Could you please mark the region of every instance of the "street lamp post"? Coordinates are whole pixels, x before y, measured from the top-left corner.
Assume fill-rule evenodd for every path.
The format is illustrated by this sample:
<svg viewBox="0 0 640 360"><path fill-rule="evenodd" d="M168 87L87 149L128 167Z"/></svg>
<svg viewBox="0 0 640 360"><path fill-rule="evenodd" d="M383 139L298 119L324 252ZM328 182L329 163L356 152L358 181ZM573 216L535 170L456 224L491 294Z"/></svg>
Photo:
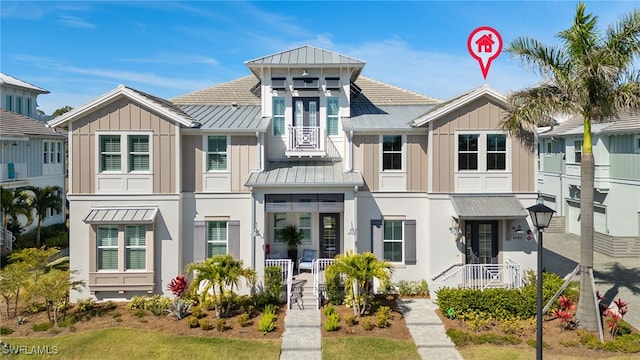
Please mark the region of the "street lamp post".
<svg viewBox="0 0 640 360"><path fill-rule="evenodd" d="M542 199L539 198L537 204L528 208L529 213L533 224L538 230L537 263L537 305L536 328L536 360L542 360L542 346L543 342L542 329L542 311L543 307L542 292L542 284L543 286L542 276L543 260L542 262L543 248L543 230L549 226L554 210L544 205Z"/></svg>

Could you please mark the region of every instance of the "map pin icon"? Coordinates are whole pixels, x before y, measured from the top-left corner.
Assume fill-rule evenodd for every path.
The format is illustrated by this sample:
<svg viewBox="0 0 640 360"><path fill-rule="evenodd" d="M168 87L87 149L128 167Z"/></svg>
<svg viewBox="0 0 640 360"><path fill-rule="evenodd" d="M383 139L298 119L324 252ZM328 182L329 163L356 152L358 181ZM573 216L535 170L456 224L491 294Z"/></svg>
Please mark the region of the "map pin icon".
<svg viewBox="0 0 640 360"><path fill-rule="evenodd" d="M468 38L467 44L468 50L472 57L478 61L481 69L485 81L492 62L499 56L503 45L501 35L494 29L487 26L483 26L472 31Z"/></svg>

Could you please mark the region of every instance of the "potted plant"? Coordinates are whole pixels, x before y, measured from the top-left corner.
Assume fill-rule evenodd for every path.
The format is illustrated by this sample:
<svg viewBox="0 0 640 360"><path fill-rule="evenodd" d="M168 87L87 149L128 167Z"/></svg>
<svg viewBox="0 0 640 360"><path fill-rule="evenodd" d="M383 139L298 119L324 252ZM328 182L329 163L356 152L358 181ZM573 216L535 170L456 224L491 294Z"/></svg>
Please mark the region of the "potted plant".
<svg viewBox="0 0 640 360"><path fill-rule="evenodd" d="M291 260L295 263L297 259L297 253L298 247L304 237L304 233L295 225L288 225L280 230L280 238L287 244L288 256Z"/></svg>

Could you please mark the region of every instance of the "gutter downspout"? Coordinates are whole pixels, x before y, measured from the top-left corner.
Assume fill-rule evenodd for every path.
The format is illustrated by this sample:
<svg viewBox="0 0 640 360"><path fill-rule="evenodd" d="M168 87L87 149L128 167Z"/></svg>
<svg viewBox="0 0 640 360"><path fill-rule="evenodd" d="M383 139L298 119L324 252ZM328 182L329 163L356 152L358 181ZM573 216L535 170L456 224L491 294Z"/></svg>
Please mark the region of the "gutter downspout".
<svg viewBox="0 0 640 360"><path fill-rule="evenodd" d="M262 139L259 132L257 130L255 134L256 135L257 143L257 147L258 165L258 169L261 173L263 170L263 163L264 165L263 156L263 148Z"/></svg>
<svg viewBox="0 0 640 360"><path fill-rule="evenodd" d="M349 153L347 159L348 157L348 162L347 167L348 167L347 171L349 172L353 172L353 131L349 131L348 142L348 147ZM357 185L356 187L356 193L357 191Z"/></svg>
<svg viewBox="0 0 640 360"><path fill-rule="evenodd" d="M354 205L353 216L355 224L353 236L354 236L354 253L358 253L357 245L358 237L358 214L357 210L358 198L357 199L358 193L358 187L356 184L354 187Z"/></svg>
<svg viewBox="0 0 640 360"><path fill-rule="evenodd" d="M252 243L251 248L251 268L255 270L256 262L256 238L257 234L256 223L256 213L255 194L252 187L250 187L252 205L251 218L252 227L251 234Z"/></svg>

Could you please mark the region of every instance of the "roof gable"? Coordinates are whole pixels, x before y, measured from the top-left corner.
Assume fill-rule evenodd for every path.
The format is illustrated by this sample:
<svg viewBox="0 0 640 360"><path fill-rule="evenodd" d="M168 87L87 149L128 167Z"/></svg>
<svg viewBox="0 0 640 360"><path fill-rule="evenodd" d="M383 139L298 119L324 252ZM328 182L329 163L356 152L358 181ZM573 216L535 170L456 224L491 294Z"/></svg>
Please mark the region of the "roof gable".
<svg viewBox="0 0 640 360"><path fill-rule="evenodd" d="M426 124L450 113L455 110L472 102L482 97L487 97L496 101L505 106L506 106L506 97L493 89L486 85L470 90L452 98L436 106L423 115L414 120L413 125L417 127L422 126Z"/></svg>
<svg viewBox="0 0 640 360"><path fill-rule="evenodd" d="M303 65L345 65L364 66L365 62L357 59L329 51L307 45L254 59L244 62L249 67L256 65L278 66Z"/></svg>
<svg viewBox="0 0 640 360"><path fill-rule="evenodd" d="M36 86L22 80L16 78L4 73L0 72L0 85L7 85L16 87L29 90L41 94L46 94L50 93L49 91Z"/></svg>
<svg viewBox="0 0 640 360"><path fill-rule="evenodd" d="M164 116L186 127L199 127L198 123L171 102L123 85L119 85L118 87L86 104L81 106L55 118L49 121L48 125L53 127L62 126L67 123L78 119L94 111L99 107L121 97L125 97L136 103L143 105Z"/></svg>

